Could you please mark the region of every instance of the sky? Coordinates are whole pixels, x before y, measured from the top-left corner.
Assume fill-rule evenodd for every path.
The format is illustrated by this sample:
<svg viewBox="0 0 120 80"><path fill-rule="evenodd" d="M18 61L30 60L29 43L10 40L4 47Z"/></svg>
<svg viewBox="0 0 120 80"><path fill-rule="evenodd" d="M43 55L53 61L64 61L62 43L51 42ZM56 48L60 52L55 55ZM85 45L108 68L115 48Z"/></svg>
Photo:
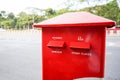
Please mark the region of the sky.
<svg viewBox="0 0 120 80"><path fill-rule="evenodd" d="M0 0L0 11L5 10L3 11L12 12L15 14L18 14L19 12L24 11L27 9L25 8L32 7L33 7L41 9L45 9L49 8L56 9L60 9L60 8L65 6L60 6L66 1L64 0ZM81 8L86 6L86 8L88 4L86 3L82 3L84 4L75 4L78 6L75 6L76 8L81 6ZM105 2L104 1L106 1L107 0L103 0L103 1L103 5ZM120 4L120 0L116 0L119 2ZM96 3L98 4L102 4L102 3ZM94 5L95 1L93 4L90 5ZM113 0L108 0L111 1Z"/></svg>
<svg viewBox="0 0 120 80"><path fill-rule="evenodd" d="M50 7L51 8L55 8L60 7L58 6L64 2L64 0L0 0L0 12L2 10L15 13L16 14L17 14L22 11L26 11L24 10L29 7L34 7L42 9L45 9Z"/></svg>

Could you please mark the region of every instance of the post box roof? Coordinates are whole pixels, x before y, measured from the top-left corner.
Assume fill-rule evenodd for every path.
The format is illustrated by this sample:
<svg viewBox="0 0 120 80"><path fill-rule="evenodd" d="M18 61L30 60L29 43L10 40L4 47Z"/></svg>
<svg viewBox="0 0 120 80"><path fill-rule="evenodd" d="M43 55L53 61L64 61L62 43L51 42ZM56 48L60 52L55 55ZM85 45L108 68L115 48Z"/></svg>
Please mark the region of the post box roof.
<svg viewBox="0 0 120 80"><path fill-rule="evenodd" d="M85 27L83 26L92 27L92 26L99 27L111 27L115 26L115 21L110 20L96 15L86 12L68 12L70 13L66 13L55 17L44 21L36 24L34 24L34 27L38 28L43 27Z"/></svg>

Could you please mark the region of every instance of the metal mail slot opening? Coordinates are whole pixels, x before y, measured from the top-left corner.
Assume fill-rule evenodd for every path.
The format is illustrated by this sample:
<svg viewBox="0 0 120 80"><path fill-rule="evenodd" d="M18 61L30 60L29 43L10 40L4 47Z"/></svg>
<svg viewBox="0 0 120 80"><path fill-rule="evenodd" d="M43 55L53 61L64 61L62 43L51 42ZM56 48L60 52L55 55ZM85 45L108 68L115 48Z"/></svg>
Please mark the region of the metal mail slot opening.
<svg viewBox="0 0 120 80"><path fill-rule="evenodd" d="M70 48L73 49L85 49L89 50L90 48L90 43L82 42L71 42L70 44Z"/></svg>
<svg viewBox="0 0 120 80"><path fill-rule="evenodd" d="M65 42L63 41L49 41L47 45L48 47L53 48L61 48L65 47Z"/></svg>

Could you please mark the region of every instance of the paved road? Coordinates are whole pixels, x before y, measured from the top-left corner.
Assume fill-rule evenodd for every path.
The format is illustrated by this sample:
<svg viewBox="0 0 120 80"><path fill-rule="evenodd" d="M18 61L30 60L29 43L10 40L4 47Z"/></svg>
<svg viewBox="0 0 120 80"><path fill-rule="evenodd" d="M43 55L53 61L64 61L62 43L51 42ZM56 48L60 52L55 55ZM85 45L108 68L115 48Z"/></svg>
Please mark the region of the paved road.
<svg viewBox="0 0 120 80"><path fill-rule="evenodd" d="M40 39L41 35L37 33L33 33L29 32L19 34L18 32L13 33L9 32L5 33L2 33L2 35L0 35L0 80L42 80L41 77L41 70L42 72L41 64L42 66L41 61L41 48L40 50L41 44Z"/></svg>
<svg viewBox="0 0 120 80"><path fill-rule="evenodd" d="M37 33L33 34L26 34L26 32L24 36L20 34L14 34L14 36L11 35L10 37L6 34L0 36L0 80L41 80L42 78L42 70L41 65L42 67L41 60L41 35ZM104 80L120 80L120 62L120 37L109 37L111 36L107 37L107 42L106 44L107 48L106 53L107 53L106 57L105 78ZM17 36L17 40L16 38L15 36Z"/></svg>
<svg viewBox="0 0 120 80"><path fill-rule="evenodd" d="M106 67L105 70L106 68L105 76L105 80L120 80L120 61L119 63L120 59L120 36L116 37L107 37L107 43L106 47L107 45L106 54L107 52L106 59Z"/></svg>

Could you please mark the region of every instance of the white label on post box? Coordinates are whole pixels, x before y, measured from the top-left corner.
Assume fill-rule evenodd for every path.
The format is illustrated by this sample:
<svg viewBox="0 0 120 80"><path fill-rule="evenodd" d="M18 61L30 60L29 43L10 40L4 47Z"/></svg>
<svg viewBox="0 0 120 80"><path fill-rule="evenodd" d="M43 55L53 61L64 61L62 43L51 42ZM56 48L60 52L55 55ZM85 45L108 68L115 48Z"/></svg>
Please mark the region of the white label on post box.
<svg viewBox="0 0 120 80"><path fill-rule="evenodd" d="M56 50L52 50L52 53L57 53L61 54L62 52L63 51Z"/></svg>
<svg viewBox="0 0 120 80"><path fill-rule="evenodd" d="M79 35L77 40L79 41L83 41L84 40L83 37L80 36Z"/></svg>
<svg viewBox="0 0 120 80"><path fill-rule="evenodd" d="M72 54L80 54L80 52L72 52Z"/></svg>
<svg viewBox="0 0 120 80"><path fill-rule="evenodd" d="M52 39L55 40L59 40L63 39L63 37L57 36L53 36Z"/></svg>
<svg viewBox="0 0 120 80"><path fill-rule="evenodd" d="M92 54L88 52L89 53L85 52L72 52L72 54L80 55L87 56L91 56Z"/></svg>
<svg viewBox="0 0 120 80"><path fill-rule="evenodd" d="M81 55L87 56L91 56L93 54L89 53L81 52Z"/></svg>

